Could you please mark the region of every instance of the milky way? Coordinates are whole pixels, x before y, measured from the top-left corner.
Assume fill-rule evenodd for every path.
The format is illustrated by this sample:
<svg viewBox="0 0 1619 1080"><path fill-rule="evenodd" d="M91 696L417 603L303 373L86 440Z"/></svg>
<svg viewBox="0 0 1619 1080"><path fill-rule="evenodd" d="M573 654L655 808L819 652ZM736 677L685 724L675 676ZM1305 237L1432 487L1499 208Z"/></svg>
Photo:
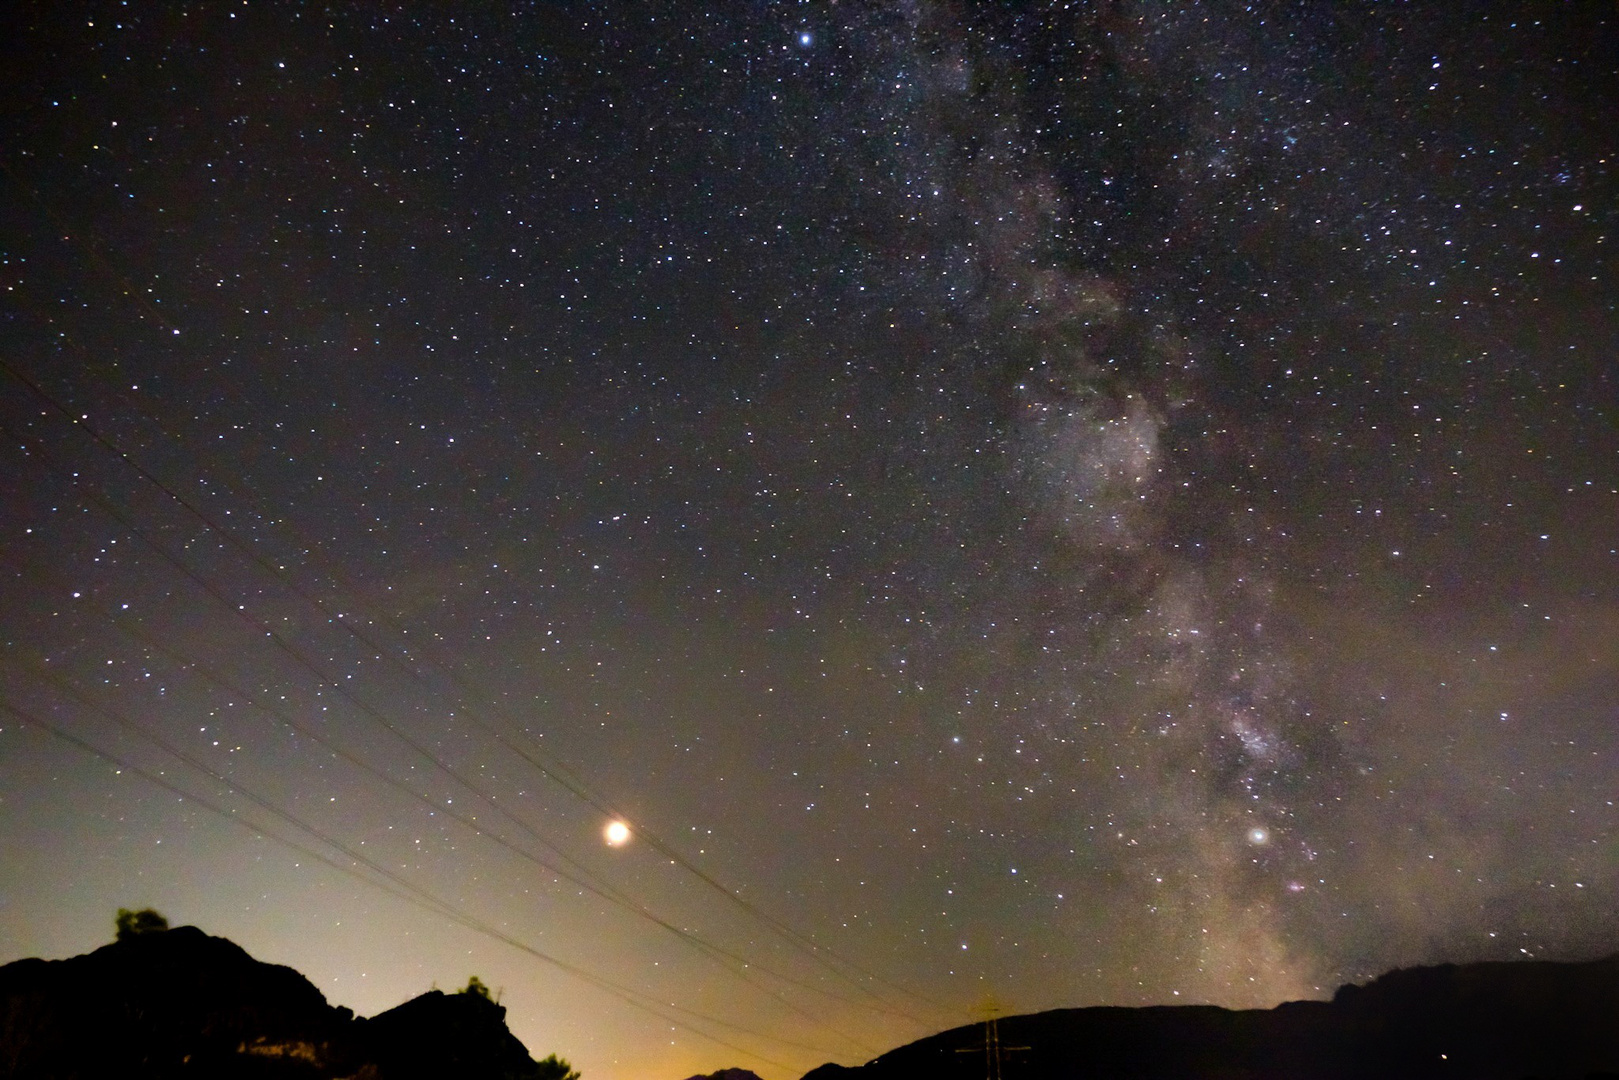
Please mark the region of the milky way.
<svg viewBox="0 0 1619 1080"><path fill-rule="evenodd" d="M1601 955L1619 948L1619 484L1613 246L1619 39L1603 5L791 4L558 4L450 13L377 6L40 10L12 16L4 181L4 394L0 958L73 955L105 940L115 908L149 905L308 973L329 999L367 1013L474 974L501 990L514 1029L538 1055L560 1051L592 1080L749 1067L778 1080L1006 1008L1194 1002L1264 1006L1418 962Z"/></svg>

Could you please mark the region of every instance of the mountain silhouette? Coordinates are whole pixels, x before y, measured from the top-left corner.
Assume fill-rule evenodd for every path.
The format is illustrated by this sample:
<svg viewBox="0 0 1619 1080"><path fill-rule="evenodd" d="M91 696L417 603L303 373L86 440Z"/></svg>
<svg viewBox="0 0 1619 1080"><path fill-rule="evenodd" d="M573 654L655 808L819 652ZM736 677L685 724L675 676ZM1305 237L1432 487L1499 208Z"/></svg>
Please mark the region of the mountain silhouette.
<svg viewBox="0 0 1619 1080"><path fill-rule="evenodd" d="M1522 962L1438 966L1393 971L1364 986L1344 986L1331 1001L1290 1002L1269 1010L1231 1010L1210 1006L1060 1009L956 1028L890 1051L860 1067L820 1066L803 1080L1089 1080L1395 1080L1454 1077L1472 1080L1619 1080L1619 956L1584 963ZM329 1004L309 981L291 968L259 962L229 940L184 927L132 934L86 955L58 961L26 959L0 967L0 1078L11 1080L91 1080L95 1078L240 1080L541 1080L545 1073L505 1025L505 1009L485 994L429 992L367 1020ZM690 1080L759 1080L748 1070L727 1069Z"/></svg>
<svg viewBox="0 0 1619 1080"><path fill-rule="evenodd" d="M505 1025L505 1008L479 994L432 991L367 1020L330 1004L306 978L291 968L259 962L234 943L189 927L130 935L85 955L58 961L25 959L0 967L0 1076L9 1080L100 1080L106 1078L225 1080L422 1080L451 1077L473 1080L540 1080L539 1067Z"/></svg>
<svg viewBox="0 0 1619 1080"><path fill-rule="evenodd" d="M1006 1080L1087 1080L1093 1078L1160 1080L1396 1080L1449 1077L1486 1080L1619 1078L1619 957L1581 963L1531 961L1437 966L1392 971L1363 986L1343 986L1330 1001L1290 1002L1269 1010L1230 1010L1214 1006L1102 1007L1053 1010L956 1028L895 1049L858 1068L823 1064L803 1080L976 1080L998 1076Z"/></svg>

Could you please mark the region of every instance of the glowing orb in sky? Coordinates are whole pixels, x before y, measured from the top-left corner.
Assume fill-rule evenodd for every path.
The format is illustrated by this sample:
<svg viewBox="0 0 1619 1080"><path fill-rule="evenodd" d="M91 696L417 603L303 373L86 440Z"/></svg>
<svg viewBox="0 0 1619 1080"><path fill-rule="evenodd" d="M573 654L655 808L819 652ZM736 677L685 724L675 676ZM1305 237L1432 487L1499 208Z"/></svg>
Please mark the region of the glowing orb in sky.
<svg viewBox="0 0 1619 1080"><path fill-rule="evenodd" d="M604 837L607 844L615 847L624 845L629 840L631 833L629 828L624 822L615 820L608 823L604 830Z"/></svg>
<svg viewBox="0 0 1619 1080"><path fill-rule="evenodd" d="M1250 829L1246 835L1250 843L1257 845L1265 844L1269 838L1268 830L1262 827L1257 826Z"/></svg>

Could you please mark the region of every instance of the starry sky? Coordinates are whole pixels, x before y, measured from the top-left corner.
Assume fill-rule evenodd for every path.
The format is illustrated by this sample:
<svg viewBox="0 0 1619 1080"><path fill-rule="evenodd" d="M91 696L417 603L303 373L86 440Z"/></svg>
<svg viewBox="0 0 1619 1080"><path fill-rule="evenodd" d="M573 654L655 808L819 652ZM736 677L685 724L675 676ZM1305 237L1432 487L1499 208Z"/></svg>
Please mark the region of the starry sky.
<svg viewBox="0 0 1619 1080"><path fill-rule="evenodd" d="M513 1029L537 1056L560 1051L593 1080L681 1076L734 1065L786 1080L827 1059L847 1063L1000 1008L1201 1002L1263 1007L1407 964L1521 957L1588 958L1619 950L1619 267L1619 18L1608 3L1112 2L253 3L13 5L4 16L0 263L0 960L75 955L110 939L114 909L149 905L306 973L332 1001L368 1014L475 974L500 991Z"/></svg>

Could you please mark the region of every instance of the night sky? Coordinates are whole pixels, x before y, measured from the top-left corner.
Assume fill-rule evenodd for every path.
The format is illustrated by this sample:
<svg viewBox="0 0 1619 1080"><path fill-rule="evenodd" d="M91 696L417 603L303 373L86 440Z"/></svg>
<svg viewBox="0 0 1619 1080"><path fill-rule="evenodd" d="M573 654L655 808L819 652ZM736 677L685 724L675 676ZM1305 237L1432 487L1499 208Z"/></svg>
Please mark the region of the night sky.
<svg viewBox="0 0 1619 1080"><path fill-rule="evenodd" d="M369 1014L475 974L500 991L514 1031L537 1056L559 1051L593 1080L679 1077L735 1064L783 1080L1003 1009L1200 1002L1262 1007L1419 962L1600 956L1619 949L1619 25L1611 3L930 3L262 4L15 4L4 15L0 152L0 960L76 955L109 940L116 908L150 906L306 973L332 1002Z"/></svg>

